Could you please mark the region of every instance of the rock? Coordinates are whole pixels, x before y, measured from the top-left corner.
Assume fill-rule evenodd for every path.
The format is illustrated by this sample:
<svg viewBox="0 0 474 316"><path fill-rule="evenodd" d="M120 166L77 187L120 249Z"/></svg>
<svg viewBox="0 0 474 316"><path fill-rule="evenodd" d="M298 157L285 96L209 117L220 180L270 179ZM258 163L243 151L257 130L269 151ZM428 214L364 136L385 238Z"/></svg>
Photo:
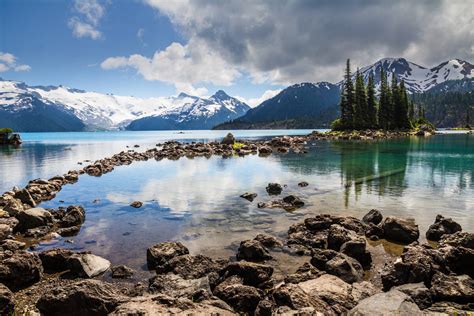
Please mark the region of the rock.
<svg viewBox="0 0 474 316"><path fill-rule="evenodd" d="M59 226L63 228L69 227L78 226L83 224L85 220L85 212L82 206L69 206L66 210L66 212L59 223Z"/></svg>
<svg viewBox="0 0 474 316"><path fill-rule="evenodd" d="M139 201L135 201L131 203L130 206L135 207L133 208L138 208L142 207L143 203Z"/></svg>
<svg viewBox="0 0 474 316"><path fill-rule="evenodd" d="M229 263L221 273L224 278L234 275L238 276L242 278L245 285L257 286L269 280L273 273L273 268L267 265L249 262L243 261Z"/></svg>
<svg viewBox="0 0 474 316"><path fill-rule="evenodd" d="M273 258L269 254L267 249L257 240L246 240L241 242L236 256L237 260L242 260L258 262L267 260Z"/></svg>
<svg viewBox="0 0 474 316"><path fill-rule="evenodd" d="M368 224L371 223L377 225L382 221L383 217L380 211L376 210L377 209L373 209L369 211L362 219L363 222Z"/></svg>
<svg viewBox="0 0 474 316"><path fill-rule="evenodd" d="M336 251L329 249L319 249L317 248L312 250L312 253L311 264L320 270L325 270L326 268L326 263L330 260L339 255L340 254Z"/></svg>
<svg viewBox="0 0 474 316"><path fill-rule="evenodd" d="M13 294L9 289L9 288L4 285L0 283L0 315L14 315L14 307L15 307Z"/></svg>
<svg viewBox="0 0 474 316"><path fill-rule="evenodd" d="M300 198L293 195L290 195L283 198L283 202L287 203L296 208L299 208L304 206L304 203Z"/></svg>
<svg viewBox="0 0 474 316"><path fill-rule="evenodd" d="M273 293L273 297L276 303L280 308L277 308L274 312L275 315L324 315L335 315L330 306L330 305L317 296L313 296L306 292L299 286L296 284L284 284L283 286L277 287ZM289 307L286 309L281 309L281 306Z"/></svg>
<svg viewBox="0 0 474 316"><path fill-rule="evenodd" d="M431 225L426 233L426 237L428 240L439 241L443 235L448 234L453 234L457 232L462 230L461 226L450 218L445 218L441 215L436 215L435 223Z"/></svg>
<svg viewBox="0 0 474 316"><path fill-rule="evenodd" d="M37 254L35 254L23 251L19 251L9 255L6 253L0 253L0 283L2 283L14 291L24 288L40 280L43 274L43 268L40 260Z"/></svg>
<svg viewBox="0 0 474 316"><path fill-rule="evenodd" d="M269 316L273 315L273 311L275 308L276 307L274 302L268 299L264 299L260 301L255 311L255 316Z"/></svg>
<svg viewBox="0 0 474 316"><path fill-rule="evenodd" d="M419 236L419 232L418 225L412 220L403 219L389 216L384 221L382 226L384 231L384 235L387 240L392 241L408 244L418 240Z"/></svg>
<svg viewBox="0 0 474 316"><path fill-rule="evenodd" d="M12 228L8 225L4 224L0 224L0 242L7 238L12 232L13 231Z"/></svg>
<svg viewBox="0 0 474 316"><path fill-rule="evenodd" d="M449 247L440 248L440 250L443 254L446 266L453 272L457 274L467 274L472 277L474 277L474 268L473 270L474 262L474 249L463 247L457 247L447 246Z"/></svg>
<svg viewBox="0 0 474 316"><path fill-rule="evenodd" d="M7 212L10 216L16 216L18 213L23 211L24 209L23 205L20 200L15 199L13 198L12 200L11 198L3 208L3 210Z"/></svg>
<svg viewBox="0 0 474 316"><path fill-rule="evenodd" d="M247 192L239 196L251 202L257 197L257 194L255 193L251 193Z"/></svg>
<svg viewBox="0 0 474 316"><path fill-rule="evenodd" d="M328 248L334 250L339 251L342 245L347 242L354 239L358 239L358 237L354 232L343 227L337 224L335 224L330 226L328 234L327 241Z"/></svg>
<svg viewBox="0 0 474 316"><path fill-rule="evenodd" d="M52 223L52 218L51 213L42 208L30 208L17 214L16 217L19 221L19 223L16 229L22 232L26 231L26 230L42 226L47 226Z"/></svg>
<svg viewBox="0 0 474 316"><path fill-rule="evenodd" d="M356 260L343 254L339 254L339 255L326 262L325 271L333 275L337 276L343 280L348 283L352 283L357 282L362 280L363 276L363 269L360 263Z"/></svg>
<svg viewBox="0 0 474 316"><path fill-rule="evenodd" d="M60 236L65 237L69 237L77 235L80 232L81 226L73 226L71 227L61 228L56 231Z"/></svg>
<svg viewBox="0 0 474 316"><path fill-rule="evenodd" d="M333 223L333 219L331 215L323 214L322 215L318 215L314 217L305 219L304 224L308 230L315 232L315 231L319 231L328 229Z"/></svg>
<svg viewBox="0 0 474 316"><path fill-rule="evenodd" d="M10 251L15 252L19 250L23 249L26 247L26 243L15 240L9 239L3 240L0 245L0 251Z"/></svg>
<svg viewBox="0 0 474 316"><path fill-rule="evenodd" d="M172 272L179 275L185 279L195 279L203 277L208 274L212 272L216 272L222 269L228 261L226 260L214 260L206 256L199 254L195 256L187 254L185 255L177 256L167 261L163 268L160 272Z"/></svg>
<svg viewBox="0 0 474 316"><path fill-rule="evenodd" d="M370 266L372 262L372 258L370 252L366 250L366 241L362 238L357 238L359 239L350 240L346 242L342 245L340 249L341 253L345 254L357 260L367 270Z"/></svg>
<svg viewBox="0 0 474 316"><path fill-rule="evenodd" d="M279 195L282 191L282 186L280 184L276 183L269 183L266 188L266 190L269 195Z"/></svg>
<svg viewBox="0 0 474 316"><path fill-rule="evenodd" d="M221 288L215 295L223 300L231 306L237 311L243 313L252 313L256 309L259 302L263 297L263 293L262 291L251 286L244 285L240 284L231 284Z"/></svg>
<svg viewBox="0 0 474 316"><path fill-rule="evenodd" d="M310 184L307 183L309 182L303 181L297 184L299 185L297 186L302 187L306 187Z"/></svg>
<svg viewBox="0 0 474 316"><path fill-rule="evenodd" d="M223 139L221 142L221 144L232 145L235 143L235 138L232 133L228 133Z"/></svg>
<svg viewBox="0 0 474 316"><path fill-rule="evenodd" d="M320 271L319 270L308 263L306 263L297 269L295 273L287 275L284 280L285 283L298 283L306 281L317 278L323 274L325 273Z"/></svg>
<svg viewBox="0 0 474 316"><path fill-rule="evenodd" d="M374 223L369 223L367 228L365 232L365 236L372 240L377 240L384 237L384 233L383 229L380 224L378 225L372 224Z"/></svg>
<svg viewBox="0 0 474 316"><path fill-rule="evenodd" d="M41 252L38 254L41 260L43 267L46 272L61 272L69 269L68 260L74 253L73 251L66 249L51 249Z"/></svg>
<svg viewBox="0 0 474 316"><path fill-rule="evenodd" d="M108 270L111 264L109 261L99 256L91 254L74 254L69 258L68 263L71 272L76 275L81 277L90 278L94 277L103 273Z"/></svg>
<svg viewBox="0 0 474 316"><path fill-rule="evenodd" d="M411 283L398 286L394 288L394 289L404 293L413 299L413 301L417 304L420 309L425 309L431 306L433 302L431 293L429 289L422 283Z"/></svg>
<svg viewBox="0 0 474 316"><path fill-rule="evenodd" d="M36 207L36 203L30 194L26 189L22 189L22 190L17 191L14 196L15 198L19 200L24 204L26 204L32 207Z"/></svg>
<svg viewBox="0 0 474 316"><path fill-rule="evenodd" d="M272 153L273 151L270 147L266 146L262 146L258 148L258 150L259 154L264 155L268 155Z"/></svg>
<svg viewBox="0 0 474 316"><path fill-rule="evenodd" d="M348 315L364 316L381 315L409 315L411 316L422 315L422 312L409 296L398 290L393 290L383 293L379 293L360 301L354 308L349 311Z"/></svg>
<svg viewBox="0 0 474 316"><path fill-rule="evenodd" d="M178 275L172 274L164 274L155 276L149 280L149 291L154 294L159 293L169 295L173 297L186 297L191 298L195 292L200 290L204 290L210 293L211 291L209 283L209 279L205 277L194 279L187 280Z"/></svg>
<svg viewBox="0 0 474 316"><path fill-rule="evenodd" d="M163 242L150 247L147 251L147 264L149 269L161 269L165 265L167 261L177 256L189 254L189 250L180 242Z"/></svg>
<svg viewBox="0 0 474 316"><path fill-rule="evenodd" d="M446 275L442 273L436 273L433 277L431 290L433 294L434 299L438 301L452 301L460 303L465 303L474 302L474 280L467 275L451 276Z"/></svg>
<svg viewBox="0 0 474 316"><path fill-rule="evenodd" d="M442 247L448 246L459 247L461 246L467 248L474 249L474 233L464 232L456 232L455 234L449 235L446 234L442 236L439 242L439 246Z"/></svg>
<svg viewBox="0 0 474 316"><path fill-rule="evenodd" d="M111 274L112 278L128 278L132 277L134 273L133 269L130 268L124 265L119 265L117 266L112 266L111 269Z"/></svg>
<svg viewBox="0 0 474 316"><path fill-rule="evenodd" d="M106 315L112 312L121 303L127 299L111 284L96 280L82 280L76 282L70 283L57 287L49 289L43 294L37 302L36 306L43 315L61 316L65 315L78 316L91 316Z"/></svg>
<svg viewBox="0 0 474 316"><path fill-rule="evenodd" d="M264 247L269 248L276 248L283 247L283 243L275 237L267 234L265 234L261 233L263 234L259 234L253 239L260 242Z"/></svg>

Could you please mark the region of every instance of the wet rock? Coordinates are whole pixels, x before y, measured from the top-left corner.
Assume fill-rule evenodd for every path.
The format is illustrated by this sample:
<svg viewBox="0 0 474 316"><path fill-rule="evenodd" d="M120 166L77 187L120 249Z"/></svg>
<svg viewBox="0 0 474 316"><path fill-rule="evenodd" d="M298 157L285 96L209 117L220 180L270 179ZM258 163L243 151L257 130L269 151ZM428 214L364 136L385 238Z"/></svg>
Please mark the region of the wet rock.
<svg viewBox="0 0 474 316"><path fill-rule="evenodd" d="M140 201L135 201L131 203L130 206L135 207L133 208L138 208L142 207L143 203Z"/></svg>
<svg viewBox="0 0 474 316"><path fill-rule="evenodd" d="M266 188L266 190L269 195L279 195L282 191L282 186L280 184L276 183L269 183Z"/></svg>
<svg viewBox="0 0 474 316"><path fill-rule="evenodd" d="M419 236L419 231L418 227L413 220L403 219L389 216L384 220L383 225L384 235L387 240L392 241L408 244L418 240Z"/></svg>
<svg viewBox="0 0 474 316"><path fill-rule="evenodd" d="M304 181L300 182L298 184L299 187L307 187L309 185L308 182Z"/></svg>
<svg viewBox="0 0 474 316"><path fill-rule="evenodd" d="M448 234L453 234L457 232L462 230L461 226L450 218L445 218L441 215L436 215L435 223L431 225L426 233L426 237L428 240L439 241L443 235Z"/></svg>
<svg viewBox="0 0 474 316"><path fill-rule="evenodd" d="M16 229L22 232L26 231L26 230L42 226L47 226L52 223L52 218L51 213L42 208L30 208L17 214L16 217L18 219L19 223Z"/></svg>
<svg viewBox="0 0 474 316"><path fill-rule="evenodd" d="M163 268L167 261L177 256L189 254L189 250L180 242L163 242L150 247L147 251L147 264L149 269L155 269L159 270Z"/></svg>
<svg viewBox="0 0 474 316"><path fill-rule="evenodd" d="M61 228L56 231L60 236L65 237L69 237L77 235L80 232L81 226L73 226L71 227Z"/></svg>
<svg viewBox="0 0 474 316"><path fill-rule="evenodd" d="M264 247L269 248L278 248L283 247L283 243L275 237L267 234L265 234L261 233L263 234L259 234L253 239L260 242Z"/></svg>
<svg viewBox="0 0 474 316"><path fill-rule="evenodd" d="M38 255L22 251L9 254L5 252L0 254L0 283L2 283L14 291L24 288L40 280L43 274L43 268Z"/></svg>
<svg viewBox="0 0 474 316"><path fill-rule="evenodd" d="M41 314L47 315L58 316L68 315L77 316L87 316L106 315L112 312L121 303L127 299L111 284L96 280L83 280L77 282L69 283L56 288L49 289L41 296L36 305Z"/></svg>
<svg viewBox="0 0 474 316"><path fill-rule="evenodd" d="M221 144L232 145L235 143L235 138L232 133L228 133L223 139L221 142Z"/></svg>
<svg viewBox="0 0 474 316"><path fill-rule="evenodd" d="M455 276L451 275L449 276L442 273L436 273L433 277L431 290L433 294L434 299L438 301L452 301L460 303L465 303L474 302L474 280L467 275L463 275Z"/></svg>
<svg viewBox="0 0 474 316"><path fill-rule="evenodd" d="M267 265L249 262L243 261L229 263L220 274L225 278L235 275L241 277L245 285L257 286L269 280L273 273L273 268Z"/></svg>
<svg viewBox="0 0 474 316"><path fill-rule="evenodd" d="M237 260L242 260L258 262L267 260L273 258L269 254L267 249L257 240L246 240L241 242L236 256Z"/></svg>
<svg viewBox="0 0 474 316"><path fill-rule="evenodd" d="M4 285L0 283L0 315L14 315L14 306L15 308L13 293Z"/></svg>
<svg viewBox="0 0 474 316"><path fill-rule="evenodd" d="M79 277L90 278L94 277L103 273L108 270L111 265L109 261L99 256L91 254L74 254L69 258L68 263L71 272Z"/></svg>
<svg viewBox="0 0 474 316"><path fill-rule="evenodd" d="M237 311L243 313L252 313L256 309L259 302L263 297L263 292L260 290L251 286L244 285L240 284L229 284L231 285L222 286L219 291L215 292L215 295L227 303Z"/></svg>
<svg viewBox="0 0 474 316"><path fill-rule="evenodd" d="M349 311L348 315L366 316L379 315L409 315L411 316L422 315L422 312L410 297L402 292L397 290L393 290L383 293L378 293L359 302L353 309Z"/></svg>
<svg viewBox="0 0 474 316"><path fill-rule="evenodd" d="M417 304L420 309L425 309L431 306L433 302L431 293L429 289L422 283L411 283L395 287L394 289L404 293L413 299L413 301Z"/></svg>
<svg viewBox="0 0 474 316"><path fill-rule="evenodd" d="M382 221L383 217L380 211L376 210L377 209L373 209L369 211L362 219L363 222L368 224L371 223L377 225Z"/></svg>
<svg viewBox="0 0 474 316"><path fill-rule="evenodd" d="M38 254L42 263L43 267L46 272L60 272L69 269L68 261L70 257L75 253L68 249L51 249L41 252Z"/></svg>
<svg viewBox="0 0 474 316"><path fill-rule="evenodd" d="M274 151L268 146L262 146L258 148L258 150L259 154L264 155L268 155L272 153Z"/></svg>
<svg viewBox="0 0 474 316"><path fill-rule="evenodd" d="M82 206L69 206L66 210L65 214L62 218L59 223L59 226L63 228L69 227L78 226L83 224L85 220L85 212Z"/></svg>
<svg viewBox="0 0 474 316"><path fill-rule="evenodd" d="M372 262L372 258L370 252L366 248L366 243L365 239L360 238L358 239L350 240L346 242L342 245L340 249L341 253L345 254L355 259L367 270L370 266Z"/></svg>
<svg viewBox="0 0 474 316"><path fill-rule="evenodd" d="M215 260L203 255L199 254L195 256L187 254L185 255L177 256L167 261L160 272L172 272L181 276L186 279L195 279L200 278L212 272L216 272L222 269L228 261L226 260Z"/></svg>
<svg viewBox="0 0 474 316"><path fill-rule="evenodd" d="M26 204L32 207L36 207L36 203L28 191L29 190L23 189L18 191L17 191L14 196L15 198L19 200L24 204Z"/></svg>
<svg viewBox="0 0 474 316"><path fill-rule="evenodd" d="M257 197L257 194L255 193L251 193L247 192L239 196L251 202Z"/></svg>
<svg viewBox="0 0 474 316"><path fill-rule="evenodd" d="M464 232L457 232L451 235L446 235L446 234L442 236L439 242L439 246L442 247L448 246L459 247L463 247L467 248L474 249L474 233Z"/></svg>
<svg viewBox="0 0 474 316"><path fill-rule="evenodd" d="M112 278L122 278L120 279L128 278L132 277L134 273L133 269L130 268L124 265L119 265L117 266L112 266L111 269L111 274Z"/></svg>
<svg viewBox="0 0 474 316"><path fill-rule="evenodd" d="M187 280L178 275L172 274L164 274L155 276L149 280L149 291L155 294L160 293L168 295L175 297L186 297L191 298L196 291L203 290L210 292L209 278L205 277L195 279L191 279Z"/></svg>
<svg viewBox="0 0 474 316"><path fill-rule="evenodd" d="M304 205L304 203L300 198L293 195L290 195L283 198L283 202L289 204L294 207L297 208L303 207Z"/></svg>
<svg viewBox="0 0 474 316"><path fill-rule="evenodd" d="M343 280L348 283L352 283L357 282L362 280L363 276L363 269L360 263L356 260L343 254L339 254L339 255L326 262L325 271L333 275L337 276Z"/></svg>
<svg viewBox="0 0 474 316"><path fill-rule="evenodd" d="M354 232L343 227L337 224L335 224L330 226L328 234L328 238L327 242L328 248L334 250L339 251L342 245L347 242L354 239L358 239L358 237Z"/></svg>

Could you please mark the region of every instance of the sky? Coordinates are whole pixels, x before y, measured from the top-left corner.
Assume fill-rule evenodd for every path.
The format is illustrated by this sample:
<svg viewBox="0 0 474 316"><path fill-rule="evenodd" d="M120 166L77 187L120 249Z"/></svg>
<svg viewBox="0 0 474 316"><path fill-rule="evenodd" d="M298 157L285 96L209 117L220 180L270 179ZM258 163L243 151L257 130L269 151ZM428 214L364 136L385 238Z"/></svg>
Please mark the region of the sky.
<svg viewBox="0 0 474 316"><path fill-rule="evenodd" d="M424 66L431 67L449 59L458 58L472 62L474 58L474 0L377 0L290 0L286 1L260 0L56 0L0 0L0 78L23 81L31 85L62 85L91 91L144 97L176 95L181 92L202 96L211 95L219 88L254 105L294 83L327 81L336 82L341 80L345 59L350 58L354 67L363 67L385 57L402 57Z"/></svg>

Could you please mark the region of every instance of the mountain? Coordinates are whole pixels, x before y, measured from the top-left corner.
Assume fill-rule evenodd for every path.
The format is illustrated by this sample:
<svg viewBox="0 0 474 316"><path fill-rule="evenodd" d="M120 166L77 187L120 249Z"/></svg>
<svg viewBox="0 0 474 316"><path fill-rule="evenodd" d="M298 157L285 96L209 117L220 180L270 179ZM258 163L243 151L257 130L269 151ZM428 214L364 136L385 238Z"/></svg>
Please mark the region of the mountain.
<svg viewBox="0 0 474 316"><path fill-rule="evenodd" d="M287 126L302 128L329 127L331 121L338 117L340 94L343 81L333 84L326 82L297 84L284 89L281 93L250 110L243 116L236 120L218 125L215 129L226 129L269 128L274 125L281 129ZM474 66L468 62L458 59L449 60L431 68L424 67L402 58L384 58L371 65L364 67L359 70L367 84L369 75L374 75L376 89L380 87L380 73L381 69L388 73L389 81L394 73L399 80L404 80L408 91L412 95L443 88L446 92L455 89L463 89L467 91L472 91L474 76ZM352 80L355 80L355 72Z"/></svg>
<svg viewBox="0 0 474 316"><path fill-rule="evenodd" d="M170 108L157 115L149 116L135 120L129 124L126 128L130 130L149 130L172 129L210 129L217 124L237 118L245 114L250 108L247 104L235 98L231 97L221 90L220 90L207 99L190 96L183 93L179 95L177 99L182 101L183 105L179 107Z"/></svg>
<svg viewBox="0 0 474 316"><path fill-rule="evenodd" d="M129 127L134 130L143 129L174 129L178 127L182 129L204 129L242 115L249 109L248 105L229 96L220 90L210 98L201 98L184 94L174 97L141 98L91 92L59 86L29 86L21 82L4 80L0 79L0 126L6 126L11 127L18 131L71 131L123 129ZM142 119L153 123L149 125L143 123Z"/></svg>
<svg viewBox="0 0 474 316"><path fill-rule="evenodd" d="M265 101L255 108L251 109L243 116L232 122L221 124L215 127L217 129L248 128L244 126L249 126L253 128L262 128L259 126L270 126L269 122L278 122L277 126L281 127L288 126L293 126L293 128L306 128L326 126L338 116L338 109L337 105L340 98L340 90L337 85L326 82L321 82L316 84L308 83L295 84L283 90L278 94L272 98ZM295 119L303 121L300 124L296 124Z"/></svg>

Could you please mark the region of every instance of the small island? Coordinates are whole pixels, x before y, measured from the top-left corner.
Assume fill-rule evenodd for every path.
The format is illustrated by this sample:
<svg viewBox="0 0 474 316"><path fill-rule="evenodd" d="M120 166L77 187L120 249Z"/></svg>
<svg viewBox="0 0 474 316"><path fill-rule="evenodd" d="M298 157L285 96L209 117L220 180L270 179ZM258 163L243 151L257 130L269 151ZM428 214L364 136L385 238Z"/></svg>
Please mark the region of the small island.
<svg viewBox="0 0 474 316"><path fill-rule="evenodd" d="M10 128L0 128L0 145L13 145L17 146L21 144L23 142L22 141L19 134L13 133L13 130Z"/></svg>

